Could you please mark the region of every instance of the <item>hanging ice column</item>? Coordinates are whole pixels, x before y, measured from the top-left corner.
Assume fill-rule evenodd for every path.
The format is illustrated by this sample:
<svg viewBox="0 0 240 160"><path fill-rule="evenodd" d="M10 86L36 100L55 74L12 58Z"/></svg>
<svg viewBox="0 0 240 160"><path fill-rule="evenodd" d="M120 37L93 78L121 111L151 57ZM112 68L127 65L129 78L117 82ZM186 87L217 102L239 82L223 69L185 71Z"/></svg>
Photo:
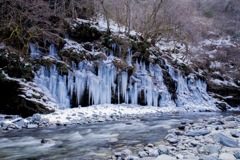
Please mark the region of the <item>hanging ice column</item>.
<svg viewBox="0 0 240 160"><path fill-rule="evenodd" d="M35 44L31 43L30 44L30 57L33 58L39 58L41 55L41 53Z"/></svg>
<svg viewBox="0 0 240 160"><path fill-rule="evenodd" d="M132 52L130 48L128 50L127 57L126 61L129 66L132 66Z"/></svg>
<svg viewBox="0 0 240 160"><path fill-rule="evenodd" d="M40 71L37 72L38 77L35 77L35 81L45 90L46 87L52 95L57 101L59 104L59 108L61 109L70 107L70 97L68 96L68 92L66 84L66 76L61 76L56 69L56 66L54 65L48 70L47 68L43 67L41 67Z"/></svg>
<svg viewBox="0 0 240 160"><path fill-rule="evenodd" d="M122 72L118 79L118 102L120 102L120 96L122 97L124 102L128 104L128 103L133 104L138 104L138 97L142 90L144 94L144 100L143 100L146 105L153 106L161 106L165 107L170 106L175 106L175 104L171 99L171 95L168 91L168 90L163 81L163 77L161 68L159 65L155 64L150 64L148 70L144 62L140 61L140 63L139 64L137 60L136 65L136 71L132 76L128 77L128 73L126 72Z"/></svg>
<svg viewBox="0 0 240 160"><path fill-rule="evenodd" d="M57 52L57 50L54 44L51 44L49 48L49 56L57 58L59 58Z"/></svg>
<svg viewBox="0 0 240 160"><path fill-rule="evenodd" d="M154 78L156 83L154 87L155 91L154 92L154 106L166 107L170 106L172 107L176 106L174 102L171 98L172 97L167 88L165 84L164 83L163 75L161 67L157 64L151 64L150 62L149 69L150 73ZM160 96L159 104L157 105L158 102L157 99L159 96L160 93ZM156 90L158 87L158 91L157 91ZM159 92L159 94L157 93L158 92Z"/></svg>
<svg viewBox="0 0 240 160"><path fill-rule="evenodd" d="M116 78L116 70L113 64L107 64L101 63L98 68L98 76L97 76L92 73L88 73L87 87L89 91L89 102L91 99L91 103L94 104L100 104L109 103L110 105L111 101L112 95L115 94L116 89L116 85L114 82Z"/></svg>

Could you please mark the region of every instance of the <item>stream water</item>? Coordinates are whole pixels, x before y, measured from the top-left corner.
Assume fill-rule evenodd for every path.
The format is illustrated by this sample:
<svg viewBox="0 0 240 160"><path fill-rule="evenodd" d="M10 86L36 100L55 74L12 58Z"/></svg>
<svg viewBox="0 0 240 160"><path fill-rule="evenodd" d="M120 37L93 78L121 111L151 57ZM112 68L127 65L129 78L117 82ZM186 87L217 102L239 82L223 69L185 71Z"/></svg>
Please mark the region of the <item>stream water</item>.
<svg viewBox="0 0 240 160"><path fill-rule="evenodd" d="M41 160L58 159L101 160L105 160L111 157L114 152L122 151L123 149L128 148L134 152L148 143L158 144L163 143L164 138L167 134L167 131L172 128L177 126L182 121L192 121L198 118L207 118L222 115L236 114L231 112L225 113L220 113L198 113L172 114L164 115L157 117L145 117L133 120L123 121L107 122L95 124L64 126L54 126L45 128L16 130L10 131L0 131L0 160L43 159ZM41 139L45 139L48 143L41 143Z"/></svg>

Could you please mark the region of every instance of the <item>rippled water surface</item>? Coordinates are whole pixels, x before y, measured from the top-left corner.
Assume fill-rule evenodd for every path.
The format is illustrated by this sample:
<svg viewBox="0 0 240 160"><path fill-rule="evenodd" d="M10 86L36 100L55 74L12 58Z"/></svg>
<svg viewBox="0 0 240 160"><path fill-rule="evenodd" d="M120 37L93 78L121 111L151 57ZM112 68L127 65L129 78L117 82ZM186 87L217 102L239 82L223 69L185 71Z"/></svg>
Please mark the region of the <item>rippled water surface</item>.
<svg viewBox="0 0 240 160"><path fill-rule="evenodd" d="M111 122L107 122L95 124L83 125L64 126L58 127L54 126L46 128L34 129L28 129L9 131L0 131L0 159L3 160L26 159L61 159L98 160L105 160L111 157L114 152L120 151L128 147L133 151L134 151L149 143L161 144L167 134L167 130L177 126L182 121L191 121L201 117L205 117L207 118L222 115L231 115L236 113L189 113L187 114L174 114L164 115L157 117L145 117L134 120ZM46 139L47 143L41 143L41 139Z"/></svg>

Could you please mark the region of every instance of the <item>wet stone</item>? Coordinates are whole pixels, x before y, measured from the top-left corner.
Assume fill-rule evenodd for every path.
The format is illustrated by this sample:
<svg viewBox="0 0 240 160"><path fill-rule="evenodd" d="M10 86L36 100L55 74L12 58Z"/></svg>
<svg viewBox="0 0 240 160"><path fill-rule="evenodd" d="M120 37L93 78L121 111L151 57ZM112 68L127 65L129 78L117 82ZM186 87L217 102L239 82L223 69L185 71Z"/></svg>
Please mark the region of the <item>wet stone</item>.
<svg viewBox="0 0 240 160"><path fill-rule="evenodd" d="M29 129L33 129L38 128L38 125L36 124L28 124L27 127Z"/></svg>
<svg viewBox="0 0 240 160"><path fill-rule="evenodd" d="M159 156L154 160L176 160L176 157L174 157L167 155L163 154Z"/></svg>
<svg viewBox="0 0 240 160"><path fill-rule="evenodd" d="M225 121L235 121L235 117L231 116L229 116L225 118Z"/></svg>
<svg viewBox="0 0 240 160"><path fill-rule="evenodd" d="M37 113L38 114L34 114L32 117L32 121L35 122L42 120L41 119L41 114Z"/></svg>
<svg viewBox="0 0 240 160"><path fill-rule="evenodd" d="M163 145L160 145L156 148L158 148L158 151L160 155L163 154L168 154L168 148L167 147Z"/></svg>
<svg viewBox="0 0 240 160"><path fill-rule="evenodd" d="M170 143L178 143L179 140L177 136L173 134L168 134L165 139Z"/></svg>
<svg viewBox="0 0 240 160"><path fill-rule="evenodd" d="M148 152L149 157L155 157L159 156L159 153L157 149L149 149Z"/></svg>
<svg viewBox="0 0 240 160"><path fill-rule="evenodd" d="M199 158L202 160L218 160L218 157L216 156L208 155L204 155Z"/></svg>
<svg viewBox="0 0 240 160"><path fill-rule="evenodd" d="M185 126L183 125L179 125L178 128L180 130L185 130Z"/></svg>
<svg viewBox="0 0 240 160"><path fill-rule="evenodd" d="M138 157L132 156L128 156L123 160L140 160L140 158Z"/></svg>
<svg viewBox="0 0 240 160"><path fill-rule="evenodd" d="M214 135L216 141L221 144L225 146L235 148L239 147L238 142L220 133Z"/></svg>
<svg viewBox="0 0 240 160"><path fill-rule="evenodd" d="M148 155L145 151L141 151L137 153L139 154L137 155L141 158L149 156Z"/></svg>
<svg viewBox="0 0 240 160"><path fill-rule="evenodd" d="M219 153L219 152L221 148L221 146L219 145L208 145L204 146L204 148L205 152L210 154Z"/></svg>
<svg viewBox="0 0 240 160"><path fill-rule="evenodd" d="M235 156L233 154L229 153L221 153L219 156L219 160L236 160Z"/></svg>
<svg viewBox="0 0 240 160"><path fill-rule="evenodd" d="M208 130L198 130L196 131L190 131L185 134L187 136L192 136L190 137L199 136L204 136L210 133L210 131Z"/></svg>
<svg viewBox="0 0 240 160"><path fill-rule="evenodd" d="M224 125L223 126L224 129L232 129L237 127L237 123L233 122L229 122L231 123L228 123Z"/></svg>
<svg viewBox="0 0 240 160"><path fill-rule="evenodd" d="M132 151L128 149L126 149L122 151L121 154L121 158L124 159L132 154Z"/></svg>
<svg viewBox="0 0 240 160"><path fill-rule="evenodd" d="M238 138L240 137L240 133L237 131L232 131L229 133L233 136L231 137Z"/></svg>
<svg viewBox="0 0 240 160"><path fill-rule="evenodd" d="M238 151L234 153L235 158L240 159L240 151Z"/></svg>

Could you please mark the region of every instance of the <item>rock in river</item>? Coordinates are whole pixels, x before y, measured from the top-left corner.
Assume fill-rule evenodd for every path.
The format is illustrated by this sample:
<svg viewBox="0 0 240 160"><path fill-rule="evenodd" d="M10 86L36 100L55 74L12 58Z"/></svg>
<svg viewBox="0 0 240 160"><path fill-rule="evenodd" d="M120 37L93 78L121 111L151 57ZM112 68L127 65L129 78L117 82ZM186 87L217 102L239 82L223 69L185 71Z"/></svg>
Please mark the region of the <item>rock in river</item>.
<svg viewBox="0 0 240 160"><path fill-rule="evenodd" d="M235 148L239 147L239 146L238 142L220 133L214 135L215 139L215 141L225 146Z"/></svg>
<svg viewBox="0 0 240 160"><path fill-rule="evenodd" d="M193 136L191 137L200 136L204 136L210 133L210 131L208 130L198 130L196 131L190 131L185 134L187 136Z"/></svg>
<svg viewBox="0 0 240 160"><path fill-rule="evenodd" d="M237 131L232 131L229 133L233 136L231 137L238 138L240 137L240 133Z"/></svg>

